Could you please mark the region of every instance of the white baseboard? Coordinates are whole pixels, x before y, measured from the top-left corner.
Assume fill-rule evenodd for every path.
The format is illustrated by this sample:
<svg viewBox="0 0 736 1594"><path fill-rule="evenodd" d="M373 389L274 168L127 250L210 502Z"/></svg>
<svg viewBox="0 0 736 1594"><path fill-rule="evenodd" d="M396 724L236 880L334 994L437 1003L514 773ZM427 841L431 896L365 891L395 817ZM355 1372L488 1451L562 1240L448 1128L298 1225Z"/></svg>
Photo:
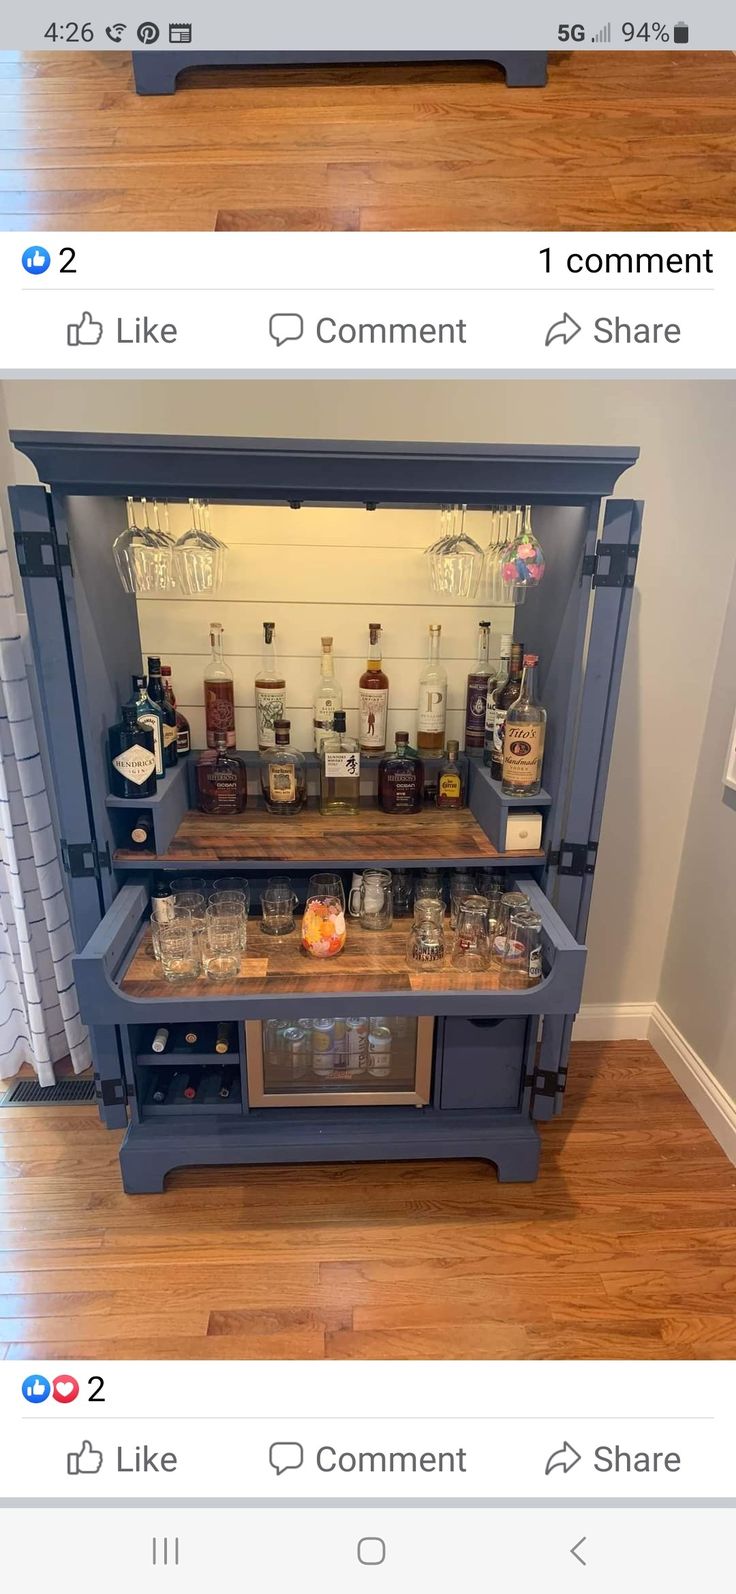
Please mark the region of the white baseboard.
<svg viewBox="0 0 736 1594"><path fill-rule="evenodd" d="M658 1003L654 1003L652 1009L648 1038L653 1046L732 1163L736 1166L736 1104L699 1055L695 1052Z"/></svg>
<svg viewBox="0 0 736 1594"><path fill-rule="evenodd" d="M574 1025L572 1040L579 1041L645 1040L649 1038L649 1027L654 1003L636 1003L586 1004L582 1006Z"/></svg>

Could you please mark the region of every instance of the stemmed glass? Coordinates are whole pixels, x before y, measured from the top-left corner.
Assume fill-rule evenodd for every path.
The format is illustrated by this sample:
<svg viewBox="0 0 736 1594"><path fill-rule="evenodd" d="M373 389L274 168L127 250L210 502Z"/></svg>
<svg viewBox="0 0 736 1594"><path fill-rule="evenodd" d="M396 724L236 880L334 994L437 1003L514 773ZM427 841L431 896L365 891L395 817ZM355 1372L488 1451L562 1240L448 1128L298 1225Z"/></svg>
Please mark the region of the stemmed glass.
<svg viewBox="0 0 736 1594"><path fill-rule="evenodd" d="M174 544L174 564L178 581L182 590L191 596L214 593L221 588L224 576L226 545L212 534L209 527L209 504L194 498L189 500L193 524Z"/></svg>
<svg viewBox="0 0 736 1594"><path fill-rule="evenodd" d="M440 520L440 539L425 550L429 565L431 585L434 592L445 596L461 598L473 598L477 590L483 566L483 550L464 530L466 506L462 506L458 514L458 509L443 505Z"/></svg>
<svg viewBox="0 0 736 1594"><path fill-rule="evenodd" d="M527 505L519 514L516 536L505 550L500 567L501 578L504 589L512 594L513 600L518 603L524 600L528 588L538 585L545 573L545 561L542 547L531 528L531 506Z"/></svg>

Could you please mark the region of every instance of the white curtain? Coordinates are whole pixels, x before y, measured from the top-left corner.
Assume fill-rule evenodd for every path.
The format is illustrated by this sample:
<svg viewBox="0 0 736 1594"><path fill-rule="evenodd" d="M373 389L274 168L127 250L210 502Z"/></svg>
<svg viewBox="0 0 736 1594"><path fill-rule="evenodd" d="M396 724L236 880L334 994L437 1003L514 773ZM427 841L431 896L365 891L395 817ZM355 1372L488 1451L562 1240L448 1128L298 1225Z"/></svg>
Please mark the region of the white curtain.
<svg viewBox="0 0 736 1594"><path fill-rule="evenodd" d="M89 1036L80 1019L71 962L74 947L62 875L35 725L7 549L0 519L0 1079L13 1076L25 1062L32 1065L42 1086L54 1084L54 1063L69 1054L76 1074L90 1066Z"/></svg>

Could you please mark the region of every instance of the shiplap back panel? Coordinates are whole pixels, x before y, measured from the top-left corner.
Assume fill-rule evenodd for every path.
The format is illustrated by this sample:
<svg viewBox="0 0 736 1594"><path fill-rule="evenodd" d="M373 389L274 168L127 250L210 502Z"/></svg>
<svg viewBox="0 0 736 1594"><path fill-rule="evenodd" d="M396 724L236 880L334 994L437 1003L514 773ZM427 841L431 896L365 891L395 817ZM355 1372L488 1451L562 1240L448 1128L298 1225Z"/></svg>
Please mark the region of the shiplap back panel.
<svg viewBox="0 0 736 1594"><path fill-rule="evenodd" d="M492 620L492 656L497 660L501 633L513 630L515 608L436 598L431 591L424 549L441 534L438 511L262 507L215 505L211 511L210 529L228 545L223 592L215 598L171 596L138 600L143 654L159 654L171 667L177 702L190 720L194 747L204 745L203 677L209 654L209 624L216 619L224 626L226 657L234 673L237 741L242 748L255 746L254 679L260 663L263 619L275 620L278 657L287 681L287 706L294 744L310 751L312 746L312 697L319 673L320 636L331 633L350 731L357 734L358 679L365 666L368 624L374 619L382 623L384 666L389 677L389 743L398 728L415 735L418 677L426 657L429 623L442 624L442 656L448 675L447 736L463 740L466 679L476 655L478 619ZM466 530L485 549L489 535L489 516L477 513L466 516ZM187 505L171 505L169 526L174 537L182 534L192 521Z"/></svg>

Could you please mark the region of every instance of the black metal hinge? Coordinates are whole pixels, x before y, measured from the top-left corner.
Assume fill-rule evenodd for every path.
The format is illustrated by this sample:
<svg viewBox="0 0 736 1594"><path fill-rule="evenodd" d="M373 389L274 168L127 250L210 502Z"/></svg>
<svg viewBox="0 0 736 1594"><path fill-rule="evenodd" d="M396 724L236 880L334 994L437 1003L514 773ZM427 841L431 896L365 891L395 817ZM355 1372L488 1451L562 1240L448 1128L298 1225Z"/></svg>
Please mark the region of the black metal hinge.
<svg viewBox="0 0 736 1594"><path fill-rule="evenodd" d="M593 874L596 863L598 846L598 842L576 843L562 842L559 849L551 851L548 858L549 866L557 869L559 875L582 877Z"/></svg>
<svg viewBox="0 0 736 1594"><path fill-rule="evenodd" d="M70 550L67 544L59 544L53 530L45 532L33 533L17 532L15 536L15 544L20 572L23 577L52 577L59 580L63 568L72 568Z"/></svg>
<svg viewBox="0 0 736 1594"><path fill-rule="evenodd" d="M60 849L65 872L72 878L100 878L102 868L111 873L111 858L108 844L100 851L95 842L71 844L62 839Z"/></svg>
<svg viewBox="0 0 736 1594"><path fill-rule="evenodd" d="M127 1091L123 1080L105 1079L97 1078L95 1082L96 1090L96 1099L106 1106L113 1106L127 1103Z"/></svg>
<svg viewBox="0 0 736 1594"><path fill-rule="evenodd" d="M582 567L582 576L592 576L592 588L603 587L624 588L634 586L636 566L639 552L639 545L599 542L594 553L584 557Z"/></svg>

